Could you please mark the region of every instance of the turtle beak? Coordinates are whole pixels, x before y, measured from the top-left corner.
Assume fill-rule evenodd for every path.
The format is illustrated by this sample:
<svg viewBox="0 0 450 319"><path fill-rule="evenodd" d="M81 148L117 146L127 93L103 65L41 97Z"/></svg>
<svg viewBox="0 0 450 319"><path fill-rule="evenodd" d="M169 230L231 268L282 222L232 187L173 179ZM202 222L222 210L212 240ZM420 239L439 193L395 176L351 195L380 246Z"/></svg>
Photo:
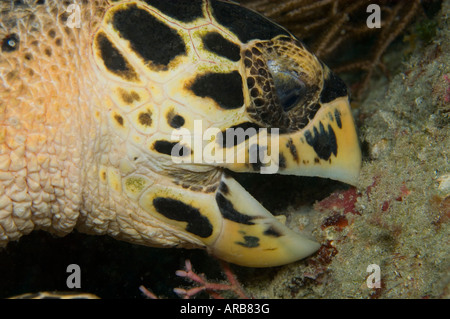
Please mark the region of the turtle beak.
<svg viewBox="0 0 450 319"><path fill-rule="evenodd" d="M249 143L242 143L237 149L237 159L240 155L251 154L252 145L258 145L261 151L263 145L269 145L270 155L266 154L260 161L249 165L250 155L246 158L246 163L228 163L228 168L234 171L243 172L260 170L261 173L276 173L280 174L324 177L355 185L359 174L361 163L361 154L354 123L347 96L323 105L310 124L302 130L291 134L280 135L275 137L262 134L249 138ZM264 267L281 265L305 258L313 253L320 247L318 243L286 227L275 218L241 186L234 180L224 176L222 183L227 185L226 192L219 190L216 196L216 204L221 213L222 229L216 240L209 248L213 254L227 261L241 265L255 267Z"/></svg>
<svg viewBox="0 0 450 319"><path fill-rule="evenodd" d="M208 245L208 250L214 255L229 262L248 267L269 267L287 264L304 258L312 254L320 247L318 243L301 234L290 229L280 222L243 188L240 184L230 177L223 175L221 185L216 195L216 202L214 206L220 211L221 221L221 231L214 242Z"/></svg>
<svg viewBox="0 0 450 319"><path fill-rule="evenodd" d="M237 158L246 157L245 163L229 162L225 164L226 168L238 172L247 172L274 173L287 175L308 176L314 176L332 179L353 185L357 184L361 163L361 153L354 122L347 97L341 97L322 105L319 111L311 122L304 129L288 134L272 134L265 134L260 133L250 138L248 143L242 143L236 146ZM260 150L253 158L259 158L255 163L251 163L252 148ZM265 152L260 152L265 149Z"/></svg>

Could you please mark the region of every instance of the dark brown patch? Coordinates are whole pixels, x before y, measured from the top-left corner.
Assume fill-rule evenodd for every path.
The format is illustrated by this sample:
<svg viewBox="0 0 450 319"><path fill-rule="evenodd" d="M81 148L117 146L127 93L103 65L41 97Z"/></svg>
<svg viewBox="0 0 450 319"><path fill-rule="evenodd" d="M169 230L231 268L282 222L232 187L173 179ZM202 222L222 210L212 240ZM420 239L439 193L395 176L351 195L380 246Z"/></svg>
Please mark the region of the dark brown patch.
<svg viewBox="0 0 450 319"><path fill-rule="evenodd" d="M196 208L176 199L162 197L158 197L153 200L153 204L157 212L169 219L183 222L187 222L186 232L187 231L200 237L205 238L209 237L213 232L213 227L209 220L206 216L202 215L200 211Z"/></svg>
<svg viewBox="0 0 450 319"><path fill-rule="evenodd" d="M116 114L114 117L117 122L120 126L123 126L124 124L124 120L122 116Z"/></svg>
<svg viewBox="0 0 450 319"><path fill-rule="evenodd" d="M56 36L56 34L55 30L51 29L48 33L48 34L53 40Z"/></svg>
<svg viewBox="0 0 450 319"><path fill-rule="evenodd" d="M222 194L226 195L229 194L229 189L227 185L223 182L221 182L219 186L219 190Z"/></svg>
<svg viewBox="0 0 450 319"><path fill-rule="evenodd" d="M149 127L152 125L152 112L149 110L146 111L148 112L143 112L139 114L138 119L141 125Z"/></svg>
<svg viewBox="0 0 450 319"><path fill-rule="evenodd" d="M324 125L320 121L318 130L315 126L312 134L310 130L305 132L305 137L308 144L313 147L315 151L320 158L324 160L328 160L332 154L337 157L338 148L336 136L332 127L329 124L326 131Z"/></svg>
<svg viewBox="0 0 450 319"><path fill-rule="evenodd" d="M194 21L199 18L203 17L203 12L202 8L203 2L202 0L175 0L177 1L169 0L143 0L152 6L153 6L159 10L164 14L183 22L190 22Z"/></svg>
<svg viewBox="0 0 450 319"><path fill-rule="evenodd" d="M177 114L175 114L173 110L170 110L167 114L166 119L167 117L168 124L173 128L178 128L182 127L185 123L185 121L183 117Z"/></svg>
<svg viewBox="0 0 450 319"><path fill-rule="evenodd" d="M247 80L247 85L249 89L253 88L255 86L255 82L256 83L254 78L252 77L248 77Z"/></svg>
<svg viewBox="0 0 450 319"><path fill-rule="evenodd" d="M246 215L241 213L236 210L231 202L220 193L216 193L216 201L218 206L221 213L224 218L240 224L249 225L254 225L255 223L251 221L256 218L258 217Z"/></svg>
<svg viewBox="0 0 450 319"><path fill-rule="evenodd" d="M140 101L140 97L139 94L134 91L128 92L122 89L119 89L119 92L123 101L127 104L131 104L136 101L138 102Z"/></svg>
<svg viewBox="0 0 450 319"><path fill-rule="evenodd" d="M329 75L325 80L322 91L320 95L320 101L323 103L328 103L340 97L347 96L347 87L343 80L339 78L336 74L330 71Z"/></svg>
<svg viewBox="0 0 450 319"><path fill-rule="evenodd" d="M337 108L335 111L335 117L337 124L340 129L342 128L341 114L340 112Z"/></svg>
<svg viewBox="0 0 450 319"><path fill-rule="evenodd" d="M287 167L286 163L286 159L284 155L281 152L279 155L279 168L281 169L285 169Z"/></svg>
<svg viewBox="0 0 450 319"><path fill-rule="evenodd" d="M254 248L259 247L259 238L254 236L243 236L244 242L236 242L236 244L240 245L247 248Z"/></svg>
<svg viewBox="0 0 450 319"><path fill-rule="evenodd" d="M287 31L256 12L249 10L233 2L217 1L212 1L210 2L214 18L222 25L232 32L237 35L240 40L245 43L255 39L269 40L279 35L289 35Z"/></svg>
<svg viewBox="0 0 450 319"><path fill-rule="evenodd" d="M190 90L196 95L203 98L208 97L215 101L223 110L236 109L242 107L244 103L244 99L242 83L242 77L238 71L234 71L229 73L212 73L212 72L200 75L195 78L192 84L187 88Z"/></svg>
<svg viewBox="0 0 450 319"><path fill-rule="evenodd" d="M120 52L102 31L97 36L95 41L101 57L106 68L111 72L127 80L135 80L139 77L137 75L129 63L123 56Z"/></svg>
<svg viewBox="0 0 450 319"><path fill-rule="evenodd" d="M174 152L173 156L177 156L181 157L189 155L192 151L186 146L182 146L182 145L176 142L171 142L163 140L157 140L153 145L153 149L159 153L164 154L170 156L172 156L172 152Z"/></svg>
<svg viewBox="0 0 450 319"><path fill-rule="evenodd" d="M150 65L159 70L167 70L171 61L178 56L186 54L186 44L176 30L165 23L156 18L147 11L138 7L135 3L131 3L116 11L112 19L113 26L120 34L124 38L129 41L130 47ZM165 4L169 7L173 7L173 4Z"/></svg>
<svg viewBox="0 0 450 319"><path fill-rule="evenodd" d="M52 52L51 48L49 48L47 47L44 51L44 52L46 56L50 57L52 56Z"/></svg>
<svg viewBox="0 0 450 319"><path fill-rule="evenodd" d="M272 226L271 226L266 230L264 231L264 235L277 238L282 236L283 235Z"/></svg>
<svg viewBox="0 0 450 319"><path fill-rule="evenodd" d="M210 32L204 35L202 39L204 44L205 49L211 52L215 53L232 61L236 62L240 60L240 47L232 42L224 38L220 33L216 32Z"/></svg>

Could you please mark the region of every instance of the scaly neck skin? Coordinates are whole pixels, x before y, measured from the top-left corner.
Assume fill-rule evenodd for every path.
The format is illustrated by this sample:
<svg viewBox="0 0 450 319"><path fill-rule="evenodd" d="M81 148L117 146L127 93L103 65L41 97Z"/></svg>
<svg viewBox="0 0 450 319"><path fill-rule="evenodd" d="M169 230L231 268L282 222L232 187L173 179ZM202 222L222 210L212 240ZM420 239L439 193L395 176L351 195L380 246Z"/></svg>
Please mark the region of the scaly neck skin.
<svg viewBox="0 0 450 319"><path fill-rule="evenodd" d="M92 86L93 78L84 67L90 65L84 60L89 53L89 38L86 34L95 23L92 19L80 29L69 29L58 18L65 10L60 1L49 1L46 4L24 9L18 8L10 10L10 3L0 5L1 12L6 12L0 19L0 24L6 28L0 28L0 40L11 34L17 35L20 41L14 50L0 50L0 245L5 245L8 241L17 239L35 229L45 229L60 235L66 234L74 228L79 218L79 212L82 207L85 162L93 152L84 141L91 136L96 129L91 127L90 112L88 102L95 92L84 91L86 85ZM83 9L82 18L88 19L91 10Z"/></svg>
<svg viewBox="0 0 450 319"><path fill-rule="evenodd" d="M66 11L62 0L47 0L44 5L27 5L22 3L14 10L10 10L11 2L0 1L0 41L10 34L16 34L20 39L19 47L8 52L0 49L0 247L36 229L42 229L64 236L76 227L81 231L98 234L108 234L120 239L151 246L197 247L202 245L189 235L178 232L173 226L162 224L121 191L121 174L133 174L137 170L151 179L160 177L148 165L145 156L140 156L142 168L124 160L135 156L126 137L120 135L111 125L112 111L110 84L95 65L90 42L101 21L103 13L108 5L106 0L90 1L81 6L81 28L68 28L60 18Z"/></svg>

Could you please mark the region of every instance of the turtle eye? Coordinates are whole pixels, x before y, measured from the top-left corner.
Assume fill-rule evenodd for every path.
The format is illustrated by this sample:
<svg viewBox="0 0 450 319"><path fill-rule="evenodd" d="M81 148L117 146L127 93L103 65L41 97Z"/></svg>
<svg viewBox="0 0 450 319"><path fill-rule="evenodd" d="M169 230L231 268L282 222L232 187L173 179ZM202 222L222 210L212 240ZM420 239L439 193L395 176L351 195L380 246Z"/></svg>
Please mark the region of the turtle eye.
<svg viewBox="0 0 450 319"><path fill-rule="evenodd" d="M276 74L274 78L275 89L281 105L284 111L287 112L289 111L299 104L299 103L306 94L306 85L302 81L295 77L289 72L281 72Z"/></svg>
<svg viewBox="0 0 450 319"><path fill-rule="evenodd" d="M284 112L288 112L300 103L305 96L307 92L307 88L304 82L301 80L296 72L280 70L279 66L269 61L268 65L272 75L274 81L275 89L277 95Z"/></svg>

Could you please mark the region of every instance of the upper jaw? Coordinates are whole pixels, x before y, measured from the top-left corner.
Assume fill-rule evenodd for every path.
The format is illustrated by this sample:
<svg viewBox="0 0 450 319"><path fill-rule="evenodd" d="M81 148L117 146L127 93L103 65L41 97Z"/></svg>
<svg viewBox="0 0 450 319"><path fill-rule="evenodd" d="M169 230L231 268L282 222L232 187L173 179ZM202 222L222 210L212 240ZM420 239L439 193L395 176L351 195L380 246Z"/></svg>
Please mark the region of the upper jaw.
<svg viewBox="0 0 450 319"><path fill-rule="evenodd" d="M302 130L288 134L277 134L273 129L269 129L266 134L264 131L250 137L248 143L241 143L235 147L236 158L245 158L246 162L227 161L223 164L226 168L236 172L258 172L264 174L270 174L274 173L286 175L313 176L328 178L356 186L361 165L361 152L355 126L347 97L341 97L321 107L312 121ZM259 149L258 158L259 162L249 164L251 153Z"/></svg>

